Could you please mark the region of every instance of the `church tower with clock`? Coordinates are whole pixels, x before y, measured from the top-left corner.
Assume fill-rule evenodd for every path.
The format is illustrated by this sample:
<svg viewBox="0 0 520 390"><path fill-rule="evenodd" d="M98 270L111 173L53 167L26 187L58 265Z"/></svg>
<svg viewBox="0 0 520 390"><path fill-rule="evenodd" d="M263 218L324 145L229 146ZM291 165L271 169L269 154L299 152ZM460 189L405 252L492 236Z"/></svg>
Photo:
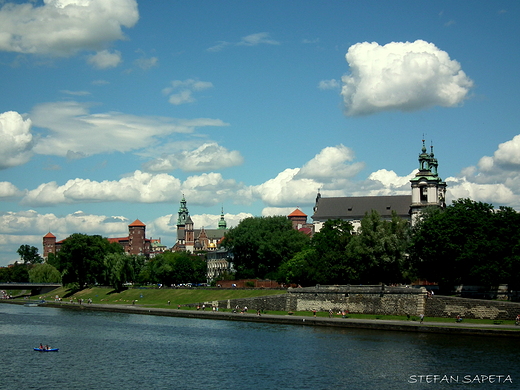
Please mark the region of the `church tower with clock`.
<svg viewBox="0 0 520 390"><path fill-rule="evenodd" d="M427 153L424 138L423 141L422 150L419 156L419 172L416 173L415 177L410 180L412 192L412 202L410 208L412 226L425 208L432 206L444 208L445 204L446 189L447 185L438 175L438 162L433 153L433 146L431 146L431 152Z"/></svg>

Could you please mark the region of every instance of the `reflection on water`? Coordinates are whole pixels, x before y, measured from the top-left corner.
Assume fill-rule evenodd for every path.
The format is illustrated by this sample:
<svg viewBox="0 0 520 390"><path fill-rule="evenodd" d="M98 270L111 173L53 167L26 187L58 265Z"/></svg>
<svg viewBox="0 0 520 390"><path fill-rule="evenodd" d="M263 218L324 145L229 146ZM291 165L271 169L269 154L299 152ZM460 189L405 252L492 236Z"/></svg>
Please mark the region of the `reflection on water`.
<svg viewBox="0 0 520 390"><path fill-rule="evenodd" d="M0 389L41 389L45 388L60 389L184 389L214 388L335 389L425 389L465 388L461 380L465 375L510 375L513 383L503 383L493 388L520 388L520 369L516 363L519 341L508 339L343 329L191 319L116 313L73 311L61 309L0 304L0 357L2 364L2 377ZM462 378L458 383L418 383L420 375L445 375ZM41 342L61 349L59 353L39 353L31 350ZM481 383L481 388L489 388L491 384Z"/></svg>

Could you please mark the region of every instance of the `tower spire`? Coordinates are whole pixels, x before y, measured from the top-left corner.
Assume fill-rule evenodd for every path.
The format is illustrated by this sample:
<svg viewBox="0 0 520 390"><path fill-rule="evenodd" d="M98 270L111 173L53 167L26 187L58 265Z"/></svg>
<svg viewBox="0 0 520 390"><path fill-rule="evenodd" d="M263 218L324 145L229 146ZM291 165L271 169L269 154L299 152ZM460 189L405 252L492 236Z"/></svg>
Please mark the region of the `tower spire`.
<svg viewBox="0 0 520 390"><path fill-rule="evenodd" d="M412 189L412 203L411 207L412 225L424 208L432 206L445 207L445 203L446 183L439 177L437 169L438 167L438 162L434 155L432 142L429 155L426 151L425 140L423 135L421 152L419 155L419 172L410 180Z"/></svg>
<svg viewBox="0 0 520 390"><path fill-rule="evenodd" d="M227 228L227 224L224 218L224 216L223 205L221 209L221 214L220 219L218 225L218 229L225 229Z"/></svg>
<svg viewBox="0 0 520 390"><path fill-rule="evenodd" d="M189 216L189 212L187 207L187 203L183 194L178 212L178 215L177 226L184 226Z"/></svg>

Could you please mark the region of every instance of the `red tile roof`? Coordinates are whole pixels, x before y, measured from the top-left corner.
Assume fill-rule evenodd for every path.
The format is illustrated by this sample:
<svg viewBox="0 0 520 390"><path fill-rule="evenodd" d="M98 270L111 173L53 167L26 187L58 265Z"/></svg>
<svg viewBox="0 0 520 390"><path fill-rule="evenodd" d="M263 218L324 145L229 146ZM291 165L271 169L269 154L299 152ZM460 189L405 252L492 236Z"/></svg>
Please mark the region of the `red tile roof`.
<svg viewBox="0 0 520 390"><path fill-rule="evenodd" d="M139 226L141 227L145 227L146 225L138 219L137 218L134 222L129 225L129 227L135 227Z"/></svg>
<svg viewBox="0 0 520 390"><path fill-rule="evenodd" d="M300 228L299 231L309 236L312 236L312 229L309 227L302 227L304 228Z"/></svg>
<svg viewBox="0 0 520 390"><path fill-rule="evenodd" d="M298 209L297 209L292 212L292 213L287 216L290 217L294 217L298 216L299 217L303 217L303 216L307 217L307 215L300 210Z"/></svg>
<svg viewBox="0 0 520 390"><path fill-rule="evenodd" d="M55 236L50 232L48 233L43 237L46 238L56 238L56 236Z"/></svg>
<svg viewBox="0 0 520 390"><path fill-rule="evenodd" d="M107 240L111 243L119 243L121 241L127 241L130 239L127 237L122 237L120 238L107 238Z"/></svg>

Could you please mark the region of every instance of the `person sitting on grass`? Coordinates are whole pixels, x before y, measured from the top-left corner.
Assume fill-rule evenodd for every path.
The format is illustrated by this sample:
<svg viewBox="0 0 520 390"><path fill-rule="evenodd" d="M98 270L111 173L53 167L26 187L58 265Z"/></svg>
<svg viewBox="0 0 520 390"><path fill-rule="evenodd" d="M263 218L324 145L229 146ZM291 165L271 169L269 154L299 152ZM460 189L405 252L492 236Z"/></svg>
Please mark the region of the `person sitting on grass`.
<svg viewBox="0 0 520 390"><path fill-rule="evenodd" d="M456 320L456 322L462 322L462 319L460 315L457 315Z"/></svg>

